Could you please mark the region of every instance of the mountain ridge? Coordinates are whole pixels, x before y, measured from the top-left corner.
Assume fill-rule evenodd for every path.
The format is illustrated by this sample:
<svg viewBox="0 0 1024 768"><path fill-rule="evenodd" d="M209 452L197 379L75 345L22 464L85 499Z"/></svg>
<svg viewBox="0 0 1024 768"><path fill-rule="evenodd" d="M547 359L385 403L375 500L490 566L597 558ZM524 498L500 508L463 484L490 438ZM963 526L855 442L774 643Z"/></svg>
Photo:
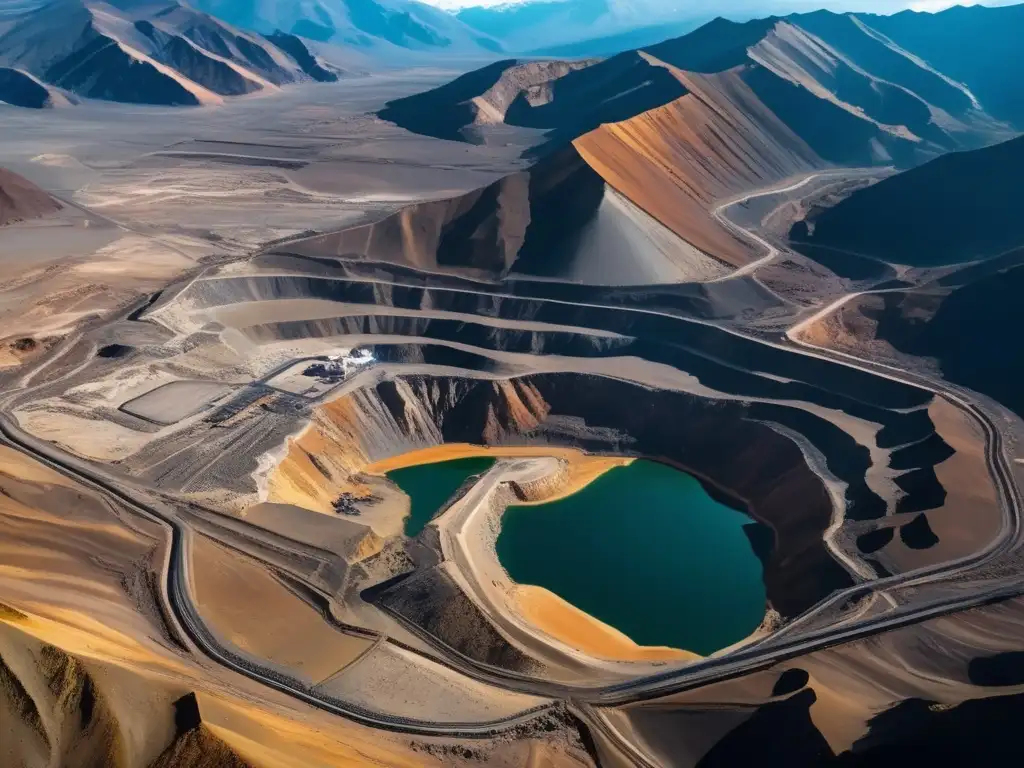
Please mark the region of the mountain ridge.
<svg viewBox="0 0 1024 768"><path fill-rule="evenodd" d="M492 54L502 51L501 45L484 33L469 27L447 12L416 0L313 0L309 3L298 0L195 0L196 7L230 23L266 34L281 31L318 41L370 50L380 48L398 53L402 51L441 52L448 54Z"/></svg>
<svg viewBox="0 0 1024 768"><path fill-rule="evenodd" d="M609 187L701 253L738 268L764 255L757 244L740 237L715 214L720 204L742 193L834 167L912 167L952 151L978 148L1012 136L1018 129L991 116L970 89L872 29L854 15L817 12L739 22L719 18L682 37L596 61L575 62L507 60L473 71L437 88L388 103L377 115L416 133L458 141L508 140L494 127L504 125L534 130L523 155L540 162L570 145Z"/></svg>

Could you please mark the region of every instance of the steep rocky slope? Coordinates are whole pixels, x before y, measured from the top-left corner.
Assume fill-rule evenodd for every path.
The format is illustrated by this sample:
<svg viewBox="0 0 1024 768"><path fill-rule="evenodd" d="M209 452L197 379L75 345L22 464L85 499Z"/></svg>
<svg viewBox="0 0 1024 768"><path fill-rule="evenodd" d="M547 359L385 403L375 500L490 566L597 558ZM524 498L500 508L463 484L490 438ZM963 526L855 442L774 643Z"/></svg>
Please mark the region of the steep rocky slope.
<svg viewBox="0 0 1024 768"><path fill-rule="evenodd" d="M410 266L433 272L440 271L489 278L504 277L510 273L560 278L601 285L633 285L705 279L725 272L720 263L700 249L718 245L709 238L689 248L643 211L609 186L572 146L537 163L530 170L507 176L484 188L451 198L411 205L378 222L289 244L286 252L319 259L360 260ZM738 263L747 252L741 242L726 235L720 239L728 245L708 251L721 259L734 252Z"/></svg>
<svg viewBox="0 0 1024 768"><path fill-rule="evenodd" d="M604 180L691 245L737 268L760 256L759 248L720 222L713 213L716 202L744 190L765 186L786 177L809 172L824 163L811 147L765 107L742 77L734 71L710 76L673 71L688 94L631 119L602 126L577 139L575 144L583 158Z"/></svg>
<svg viewBox="0 0 1024 768"><path fill-rule="evenodd" d="M870 352L903 365L937 369L944 378L992 397L1024 415L1019 379L1024 373L1024 360L1014 335L1022 319L1020 294L1024 287L1024 229L1018 212L1023 199L1018 182L1024 166L1024 139L1019 138L985 149L951 154L857 192L839 204L795 225L791 236L795 248L847 278L878 281L894 274L888 263L912 265L919 268L941 267L914 285L891 285L889 290L855 296L806 330L807 338L822 345Z"/></svg>
<svg viewBox="0 0 1024 768"><path fill-rule="evenodd" d="M921 60L957 84L962 84L996 118L1024 127L1024 101L1020 97L1020 83L1024 76L1024 62L1018 33L1024 23L1024 4L992 8L979 5L970 7L955 6L939 14L917 13L908 11L890 16L857 16L862 22L885 37L887 41ZM979 45L964 45L969 40L984 41Z"/></svg>
<svg viewBox="0 0 1024 768"><path fill-rule="evenodd" d="M43 85L54 86L84 97L147 104L188 105L215 103L225 96L237 96L304 80L333 80L338 74L318 60L298 37L283 39L280 47L272 40L241 32L209 16L172 1L114 6L97 0L58 0L51 4L17 18L0 35L0 65L16 69Z"/></svg>
<svg viewBox="0 0 1024 768"><path fill-rule="evenodd" d="M0 168L0 227L17 222L41 217L60 210L61 206L42 190L24 178L4 169Z"/></svg>
<svg viewBox="0 0 1024 768"><path fill-rule="evenodd" d="M839 204L795 226L791 236L799 248L812 257L823 256L837 272L853 276L862 265L862 256L884 262L917 266L949 265L994 258L1024 245L1024 221L1019 214L1021 202L1020 177L1024 167L1024 137L978 150L949 154L854 193Z"/></svg>
<svg viewBox="0 0 1024 768"><path fill-rule="evenodd" d="M913 166L952 150L981 146L1012 135L1012 127L996 120L968 88L900 47L855 16L822 12L736 24L720 18L685 36L600 61L560 65L556 62L501 62L463 76L439 88L389 103L379 115L415 132L453 140L477 140L481 125L502 124L545 131L543 139L526 154L539 159L571 145L609 187L693 248L731 266L741 267L764 255L763 247L739 235L717 216L717 206L745 192L832 166ZM981 36L968 45L984 46Z"/></svg>
<svg viewBox="0 0 1024 768"><path fill-rule="evenodd" d="M7 765L45 765L48 757L51 765L124 766L126 757L120 743L124 736L111 706L96 679L78 660L52 646L36 642L0 623L0 761Z"/></svg>
<svg viewBox="0 0 1024 768"><path fill-rule="evenodd" d="M382 118L400 124L419 123L426 120L432 121L426 132L436 137L457 140L471 137L472 126L501 124L510 120L508 113L514 107L512 120L523 111L523 103L528 108L550 103L553 98L553 84L569 73L590 65L593 61L573 61L503 60L463 75L435 89L391 102L379 113Z"/></svg>

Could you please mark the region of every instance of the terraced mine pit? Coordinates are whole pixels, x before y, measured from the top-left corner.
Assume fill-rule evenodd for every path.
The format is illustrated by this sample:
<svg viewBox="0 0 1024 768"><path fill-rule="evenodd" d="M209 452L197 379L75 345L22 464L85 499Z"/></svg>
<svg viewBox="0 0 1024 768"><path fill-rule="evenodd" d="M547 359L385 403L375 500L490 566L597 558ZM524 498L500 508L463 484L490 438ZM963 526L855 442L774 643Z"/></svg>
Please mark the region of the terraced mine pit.
<svg viewBox="0 0 1024 768"><path fill-rule="evenodd" d="M363 70L363 59L283 33L253 35L177 4L61 0L74 24L55 24L49 10L12 20L0 0L0 99L52 111L1 106L0 280L0 765L222 766L233 765L641 766L835 765L829 756L928 726L948 741L990 740L963 702L1020 691L1022 399L1012 338L1024 278L1018 198L1024 150L1019 104L1021 9L980 29L955 18L928 44L934 13L873 17L815 13L737 23L717 19L688 35L590 61L504 60L442 83L476 58L413 57L424 69ZM388 0L396 40L432 26ZM96 98L218 104L186 111L102 103ZM376 0L337 4L363 16Z"/></svg>

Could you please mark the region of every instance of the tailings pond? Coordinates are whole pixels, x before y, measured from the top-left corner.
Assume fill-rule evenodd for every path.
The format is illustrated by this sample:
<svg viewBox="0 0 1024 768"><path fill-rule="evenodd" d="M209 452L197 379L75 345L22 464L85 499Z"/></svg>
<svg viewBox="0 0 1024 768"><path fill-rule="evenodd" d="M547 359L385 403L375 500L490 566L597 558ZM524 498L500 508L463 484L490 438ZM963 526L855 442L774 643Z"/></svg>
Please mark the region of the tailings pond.
<svg viewBox="0 0 1024 768"><path fill-rule="evenodd" d="M693 476L657 462L639 460L611 470L577 493L550 504L510 507L503 517L497 548L499 559L515 582L545 587L575 606L626 634L638 644L680 648L706 655L744 639L760 625L767 607L762 567L743 528L754 522L746 515L713 500ZM431 504L439 505L437 498L443 494L440 489Z"/></svg>
<svg viewBox="0 0 1024 768"><path fill-rule="evenodd" d="M404 533L410 537L416 536L469 477L485 472L495 463L493 458L480 457L460 459L406 467L386 473L387 478L395 483L411 500L411 513L405 520Z"/></svg>

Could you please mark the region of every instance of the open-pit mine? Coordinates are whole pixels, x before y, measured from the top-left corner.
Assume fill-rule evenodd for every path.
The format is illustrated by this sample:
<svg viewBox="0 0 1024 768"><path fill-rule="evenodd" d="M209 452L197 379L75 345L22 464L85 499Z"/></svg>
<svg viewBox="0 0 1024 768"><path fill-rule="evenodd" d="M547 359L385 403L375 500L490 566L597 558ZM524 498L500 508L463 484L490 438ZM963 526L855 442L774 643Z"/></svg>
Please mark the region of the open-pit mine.
<svg viewBox="0 0 1024 768"><path fill-rule="evenodd" d="M60 6L0 5L0 652L0 766L519 766L523 768L890 765L893 754L1001 765L1024 707L1024 591L1020 483L1024 462L1015 287L1024 259L1018 181L1024 169L1024 55L998 31L1024 19L1019 7L882 17L821 12L737 23L718 19L685 36L604 58L496 60L497 42L439 11L348 13L293 20L296 34L236 30L249 16L212 1L200 5L60 0ZM345 24L382 38L357 56ZM991 51L978 60L946 49L953 28L964 46ZM59 10L80 35L44 24ZM462 58L422 59L435 44Z"/></svg>

